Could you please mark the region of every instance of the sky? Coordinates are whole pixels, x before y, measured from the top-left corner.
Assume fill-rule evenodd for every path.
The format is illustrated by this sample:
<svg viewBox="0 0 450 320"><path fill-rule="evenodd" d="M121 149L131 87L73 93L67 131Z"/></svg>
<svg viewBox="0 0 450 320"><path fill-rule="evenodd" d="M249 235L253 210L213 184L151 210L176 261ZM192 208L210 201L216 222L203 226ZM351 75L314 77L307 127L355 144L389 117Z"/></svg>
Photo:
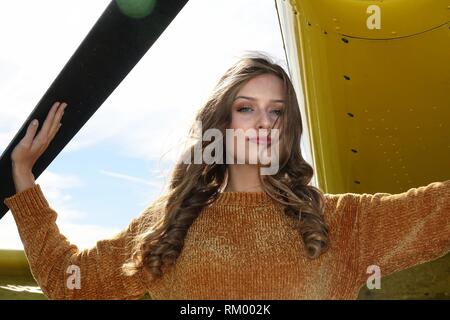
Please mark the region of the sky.
<svg viewBox="0 0 450 320"><path fill-rule="evenodd" d="M190 0L161 36L126 78L37 180L49 204L58 214L57 224L63 234L81 249L91 247L99 240L111 237L122 229L161 193L177 155L177 147L186 135L195 113L204 103L222 74L241 54L256 50L269 54L279 63L286 64L274 0ZM0 15L0 32L2 43L0 54L0 154L4 151L25 120L110 2L103 0L42 0L38 1L8 1L2 4ZM24 249L12 216L10 211L0 222L0 249Z"/></svg>

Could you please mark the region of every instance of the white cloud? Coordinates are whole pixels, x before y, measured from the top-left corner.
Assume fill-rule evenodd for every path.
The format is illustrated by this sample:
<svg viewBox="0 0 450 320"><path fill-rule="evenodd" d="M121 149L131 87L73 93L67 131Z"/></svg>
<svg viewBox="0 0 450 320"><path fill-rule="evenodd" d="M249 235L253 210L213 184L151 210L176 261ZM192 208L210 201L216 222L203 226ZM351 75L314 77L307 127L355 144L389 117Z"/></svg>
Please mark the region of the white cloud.
<svg viewBox="0 0 450 320"><path fill-rule="evenodd" d="M79 249L90 248L95 246L96 242L103 239L110 239L121 230L118 228L107 227L95 225L85 225L65 223L60 223L59 228L66 237L70 242L77 245Z"/></svg>
<svg viewBox="0 0 450 320"><path fill-rule="evenodd" d="M120 173L104 170L100 170L100 174L101 173L105 175L124 180L129 181L135 183L142 184L153 187L158 188L162 185L161 184L156 182L150 181L137 177L131 176L126 174Z"/></svg>
<svg viewBox="0 0 450 320"><path fill-rule="evenodd" d="M88 224L80 224L79 221L88 215L84 212L77 210L71 201L70 190L85 186L82 180L78 177L74 175L62 175L46 170L42 174L36 181L41 187L49 204L58 213L57 224L62 234L67 237L69 241L81 247L89 247L94 246L97 240L108 238L120 231L118 228L114 228ZM11 212L8 212L0 222L0 248L17 249L24 249L21 241Z"/></svg>
<svg viewBox="0 0 450 320"><path fill-rule="evenodd" d="M58 215L57 223L59 230L70 242L78 246L79 249L90 248L94 246L98 240L111 238L121 230L118 228L105 227L96 225L85 225L63 222L61 222ZM0 225L0 250L4 249L23 250L23 245L21 240L13 217L10 211L2 219Z"/></svg>
<svg viewBox="0 0 450 320"><path fill-rule="evenodd" d="M23 245L19 236L15 222L13 217L10 211L0 220L0 249L23 249Z"/></svg>
<svg viewBox="0 0 450 320"><path fill-rule="evenodd" d="M79 220L85 217L85 213L75 209L71 202L72 198L70 195L70 189L86 186L85 185L78 176L65 174L66 175L57 174L46 169L36 180L36 183L39 184L45 193L45 197L53 209L55 209L58 214L59 221L66 222L71 222Z"/></svg>

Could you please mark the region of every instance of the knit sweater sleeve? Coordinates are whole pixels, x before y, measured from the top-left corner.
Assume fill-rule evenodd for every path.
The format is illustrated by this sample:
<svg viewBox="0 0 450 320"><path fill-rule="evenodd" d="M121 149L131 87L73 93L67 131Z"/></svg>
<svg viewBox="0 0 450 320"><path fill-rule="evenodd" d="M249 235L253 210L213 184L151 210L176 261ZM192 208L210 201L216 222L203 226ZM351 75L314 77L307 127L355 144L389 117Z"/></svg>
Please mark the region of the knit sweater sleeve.
<svg viewBox="0 0 450 320"><path fill-rule="evenodd" d="M33 276L45 295L50 299L138 299L146 293L142 272L131 276L126 276L121 273L121 267L131 254L131 240L139 222L139 218L133 219L129 226L110 239L99 240L93 248L83 250L79 250L76 245L72 244L60 232L56 223L57 213L50 206L43 194L39 184L36 185L5 199L4 202L11 211L16 223L24 248L25 253Z"/></svg>
<svg viewBox="0 0 450 320"><path fill-rule="evenodd" d="M354 221L356 245L356 258L361 272L359 281L363 283L368 278L367 267L374 265L378 266L383 276L429 261L434 260L448 253L450 249L450 180L441 182L434 182L424 186L413 188L398 194L383 193L367 194L359 194L356 198L356 216Z"/></svg>

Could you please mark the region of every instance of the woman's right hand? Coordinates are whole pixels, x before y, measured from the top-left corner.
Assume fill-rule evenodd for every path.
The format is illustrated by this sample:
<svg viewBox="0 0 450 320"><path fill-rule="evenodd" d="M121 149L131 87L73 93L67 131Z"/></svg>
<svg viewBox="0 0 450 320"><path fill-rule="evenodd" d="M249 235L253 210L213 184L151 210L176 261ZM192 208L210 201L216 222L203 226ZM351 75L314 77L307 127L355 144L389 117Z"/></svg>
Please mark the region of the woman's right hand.
<svg viewBox="0 0 450 320"><path fill-rule="evenodd" d="M11 154L13 176L16 187L16 191L19 192L35 183L32 175L32 169L37 160L45 151L57 133L61 125L60 121L64 113L64 110L67 105L66 103L55 102L51 108L41 129L36 137L35 136L39 125L37 119L34 119L29 125L26 133L23 139L16 145Z"/></svg>

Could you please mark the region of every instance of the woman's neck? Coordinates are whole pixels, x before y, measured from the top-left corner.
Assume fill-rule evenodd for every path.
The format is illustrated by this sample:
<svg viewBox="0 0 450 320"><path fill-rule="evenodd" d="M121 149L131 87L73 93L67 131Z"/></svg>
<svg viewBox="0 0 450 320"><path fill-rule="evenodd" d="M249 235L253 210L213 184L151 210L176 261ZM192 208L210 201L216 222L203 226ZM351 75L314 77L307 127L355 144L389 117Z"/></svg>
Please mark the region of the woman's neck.
<svg viewBox="0 0 450 320"><path fill-rule="evenodd" d="M223 190L226 192L262 192L263 190L260 182L258 168L256 165L240 164L229 164L228 167L228 182L226 188Z"/></svg>

